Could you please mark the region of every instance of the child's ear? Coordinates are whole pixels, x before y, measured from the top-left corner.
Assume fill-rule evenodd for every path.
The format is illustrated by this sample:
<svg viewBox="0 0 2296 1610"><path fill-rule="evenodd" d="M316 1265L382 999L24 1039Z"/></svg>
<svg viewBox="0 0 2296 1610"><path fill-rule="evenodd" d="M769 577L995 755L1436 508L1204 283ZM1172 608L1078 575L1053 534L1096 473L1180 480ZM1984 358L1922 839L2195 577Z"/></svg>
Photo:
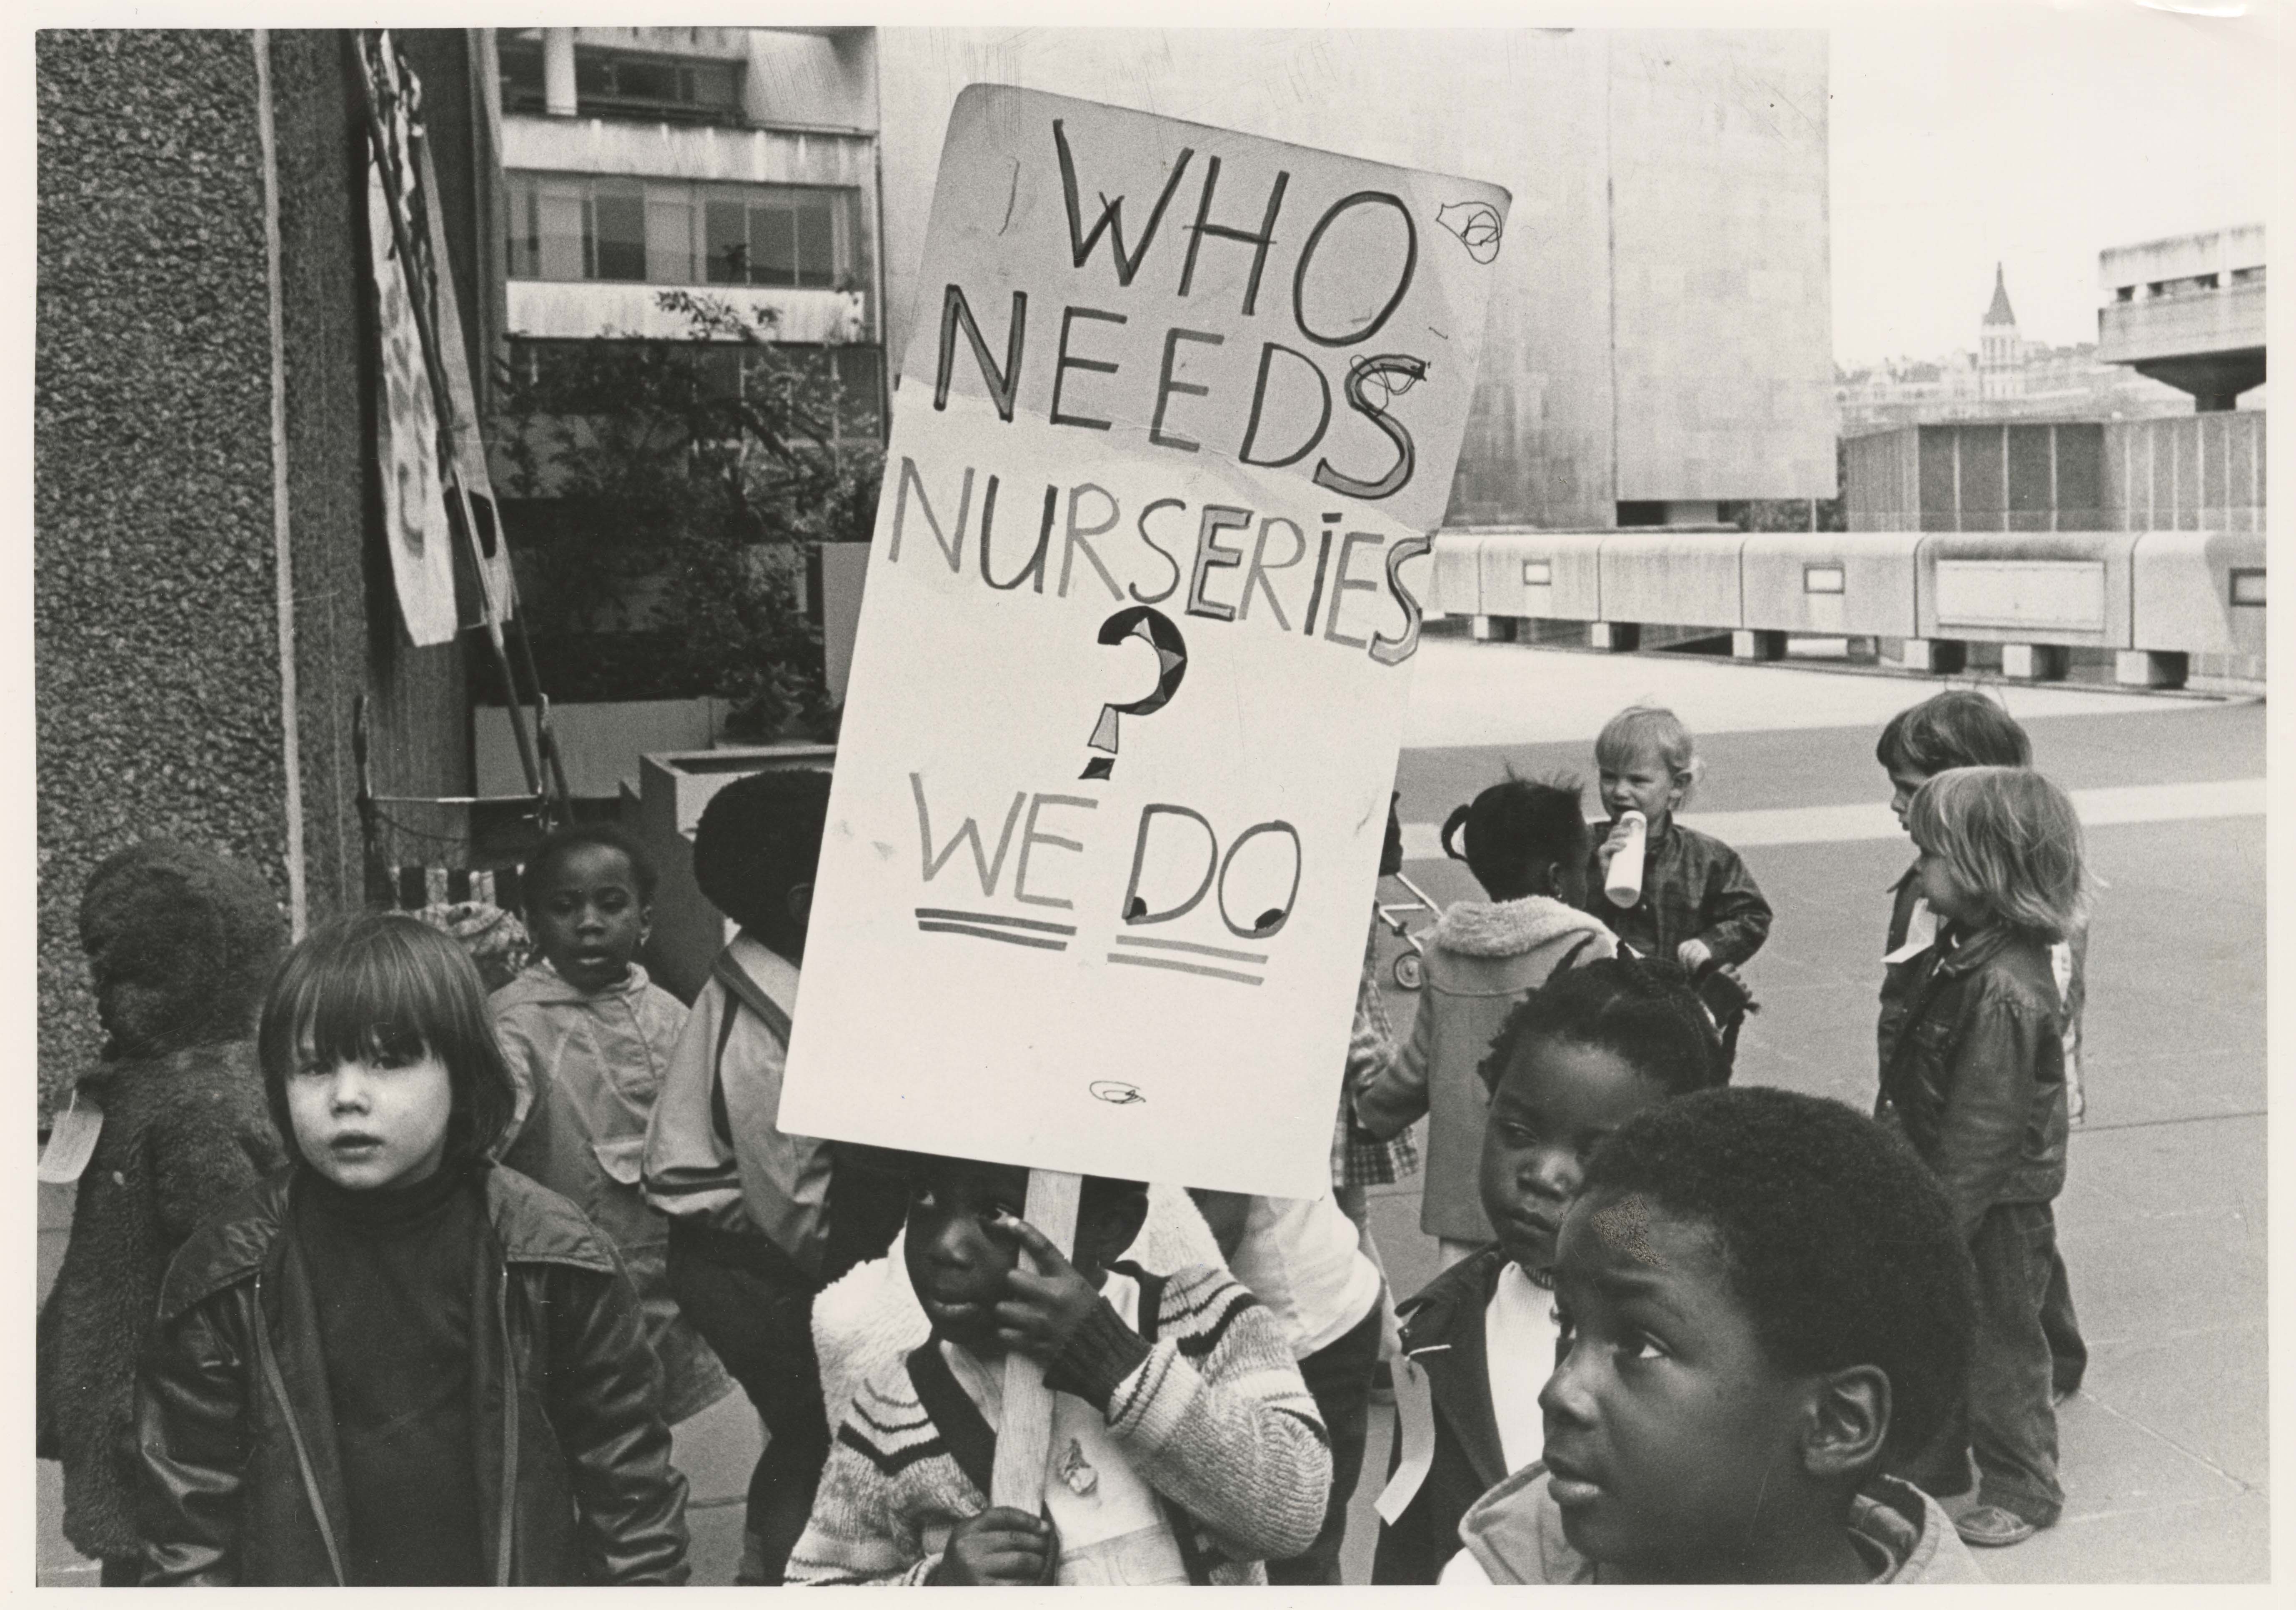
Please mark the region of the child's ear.
<svg viewBox="0 0 2296 1610"><path fill-rule="evenodd" d="M808 927L815 885L811 880L792 884L786 896L785 908L791 922L799 932L803 932Z"/></svg>
<svg viewBox="0 0 2296 1610"><path fill-rule="evenodd" d="M1804 1470L1816 1480L1827 1481L1862 1477L1879 1461L1888 1434L1891 1414L1891 1385L1886 1374L1875 1366L1854 1366L1817 1377L1811 1415L1803 1440Z"/></svg>
<svg viewBox="0 0 2296 1610"><path fill-rule="evenodd" d="M638 914L638 944L641 948L650 941L653 912L650 903L641 903Z"/></svg>

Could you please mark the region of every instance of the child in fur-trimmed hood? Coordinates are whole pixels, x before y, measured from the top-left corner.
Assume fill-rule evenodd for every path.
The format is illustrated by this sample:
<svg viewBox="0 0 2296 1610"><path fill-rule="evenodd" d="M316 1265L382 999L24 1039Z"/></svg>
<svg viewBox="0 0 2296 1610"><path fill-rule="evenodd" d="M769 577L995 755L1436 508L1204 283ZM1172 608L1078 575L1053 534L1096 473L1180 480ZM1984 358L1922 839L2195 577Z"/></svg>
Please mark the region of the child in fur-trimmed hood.
<svg viewBox="0 0 2296 1610"><path fill-rule="evenodd" d="M1475 1071L1512 1008L1562 968L1614 955L1617 943L1599 918L1581 910L1589 849L1579 782L1573 777L1539 782L1510 777L1453 812L1442 832L1446 851L1466 863L1492 899L1456 903L1443 913L1426 948L1423 991L1409 1039L1399 1053L1374 1069L1354 1091L1357 1117L1369 1133L1384 1139L1430 1116L1421 1228L1441 1243L1441 1265L1447 1268L1494 1238L1480 1201L1478 1171L1488 1095Z"/></svg>

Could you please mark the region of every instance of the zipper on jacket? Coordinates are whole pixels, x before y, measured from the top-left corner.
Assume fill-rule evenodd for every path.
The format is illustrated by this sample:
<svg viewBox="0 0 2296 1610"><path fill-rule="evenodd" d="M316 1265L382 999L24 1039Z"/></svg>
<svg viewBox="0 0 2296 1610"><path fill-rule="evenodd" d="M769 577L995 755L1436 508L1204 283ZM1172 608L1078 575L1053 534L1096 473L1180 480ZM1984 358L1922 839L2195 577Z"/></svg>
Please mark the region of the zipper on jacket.
<svg viewBox="0 0 2296 1610"><path fill-rule="evenodd" d="M520 1410L519 1377L515 1356L512 1347L508 1295L510 1275L506 1260L501 1272L498 1311L504 1361L504 1442L501 1506L498 1530L496 1586L510 1586L514 1525L518 1452L517 1429Z"/></svg>
<svg viewBox="0 0 2296 1610"><path fill-rule="evenodd" d="M348 1579L318 1484L315 1470L268 1338L261 1299L262 1271L258 1268L255 1277L252 1322L258 1360L268 1386L275 1397L295 1454L308 1500L339 1586L348 1586Z"/></svg>

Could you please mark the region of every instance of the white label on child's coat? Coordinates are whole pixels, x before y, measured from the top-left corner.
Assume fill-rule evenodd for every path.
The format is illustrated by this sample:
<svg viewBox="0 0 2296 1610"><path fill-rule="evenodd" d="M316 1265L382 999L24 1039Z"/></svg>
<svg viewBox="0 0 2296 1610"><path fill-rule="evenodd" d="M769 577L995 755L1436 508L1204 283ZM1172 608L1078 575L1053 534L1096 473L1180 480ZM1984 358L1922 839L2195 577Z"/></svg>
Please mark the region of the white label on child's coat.
<svg viewBox="0 0 2296 1610"><path fill-rule="evenodd" d="M919 319L903 365L857 635L779 1124L784 1132L1037 1167L1297 1197L1320 1192L1418 632L1429 530L1441 520L1472 388L1508 198L1495 186L1341 157L1200 125L1005 86L972 86L952 112L922 257Z"/></svg>
<svg viewBox="0 0 2296 1610"><path fill-rule="evenodd" d="M1431 1386L1425 1371L1408 1355L1393 1360L1391 1366L1399 1424L1398 1467L1374 1503L1376 1511L1388 1524L1394 1525L1416 1495L1431 1467L1435 1449L1435 1430Z"/></svg>
<svg viewBox="0 0 2296 1610"><path fill-rule="evenodd" d="M1935 944L1937 927L1935 915L1925 898L1917 898L1909 913L1906 940L1899 947L1884 957L1885 966L1900 964L1931 948Z"/></svg>
<svg viewBox="0 0 2296 1610"><path fill-rule="evenodd" d="M76 1090L66 1110L53 1120L49 1139L37 1165L37 1177L40 1183L59 1185L76 1183L91 1159L105 1118L102 1108L94 1099Z"/></svg>

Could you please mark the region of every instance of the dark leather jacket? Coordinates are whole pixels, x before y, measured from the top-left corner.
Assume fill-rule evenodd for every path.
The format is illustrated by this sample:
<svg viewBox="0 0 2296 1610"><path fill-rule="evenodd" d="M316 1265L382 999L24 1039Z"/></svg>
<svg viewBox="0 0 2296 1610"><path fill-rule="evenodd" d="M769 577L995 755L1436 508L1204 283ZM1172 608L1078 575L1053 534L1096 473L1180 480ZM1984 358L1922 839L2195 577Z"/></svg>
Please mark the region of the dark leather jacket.
<svg viewBox="0 0 2296 1610"><path fill-rule="evenodd" d="M472 1331L482 1550L495 1584L684 1583L688 1574L685 1479L668 1466L669 1434L660 1416L660 1371L644 1340L638 1301L601 1234L565 1200L510 1170L488 1168L483 1177L489 1232ZM286 1233L291 1167L241 1196L192 1237L170 1265L137 1392L144 1585L331 1585L343 1582L348 1516L311 1291Z"/></svg>
<svg viewBox="0 0 2296 1610"><path fill-rule="evenodd" d="M1941 933L1939 944L1894 969L1877 1028L1882 1083L1874 1116L1898 1129L1939 1177L1964 1238L1972 1236L1987 1211L1997 1203L2052 1201L2064 1186L2068 1126L2061 1004L2046 943L1997 926L1975 934Z"/></svg>
<svg viewBox="0 0 2296 1610"><path fill-rule="evenodd" d="M1472 1505L1508 1474L1490 1395L1485 1315L1506 1255L1493 1245L1443 1271L1422 1291L1398 1306L1402 1349L1426 1374L1435 1423L1434 1459L1417 1492L1391 1525L1382 1524L1376 1545L1373 1580L1376 1584L1434 1584L1442 1567L1460 1548L1459 1523ZM1553 1361L1525 1360L1523 1369L1551 1367ZM1390 1460L1390 1478L1398 1462L1400 1440Z"/></svg>

